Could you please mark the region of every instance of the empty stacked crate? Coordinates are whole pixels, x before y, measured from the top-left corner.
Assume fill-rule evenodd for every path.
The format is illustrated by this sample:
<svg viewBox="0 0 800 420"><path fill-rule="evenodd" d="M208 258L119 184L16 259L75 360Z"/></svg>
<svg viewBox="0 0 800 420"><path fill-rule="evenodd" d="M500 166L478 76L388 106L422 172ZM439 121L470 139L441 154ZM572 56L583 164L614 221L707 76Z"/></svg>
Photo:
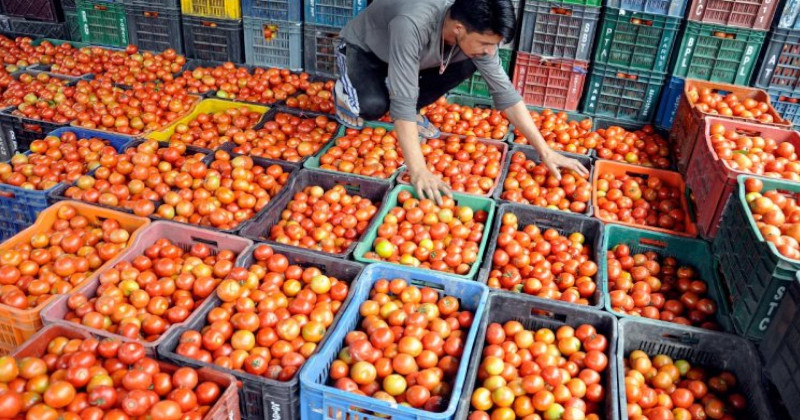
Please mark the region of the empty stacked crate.
<svg viewBox="0 0 800 420"><path fill-rule="evenodd" d="M526 1L522 9L522 18L518 33L517 52L513 80L516 89L528 105L572 111L576 110L582 93L591 54L595 31L600 15L600 0L540 1Z"/></svg>
<svg viewBox="0 0 800 420"><path fill-rule="evenodd" d="M247 64L261 66L286 68L299 71L303 65L303 37L301 16L302 12L302 4L296 0L242 0L242 6L245 54L245 60Z"/></svg>
<svg viewBox="0 0 800 420"><path fill-rule="evenodd" d="M174 48L178 53L183 53L180 8L176 0L135 0L125 4L129 42L143 50L156 51L162 51L169 48Z"/></svg>
<svg viewBox="0 0 800 420"><path fill-rule="evenodd" d="M674 43L678 35L686 0L670 1L647 1L634 2L617 0L609 3L603 18L583 106L585 112L602 117L643 122L651 121L658 107L658 98L666 79Z"/></svg>
<svg viewBox="0 0 800 420"><path fill-rule="evenodd" d="M800 124L800 70L800 19L798 15L800 8L800 1L790 0L786 4L781 14L775 18L775 25L764 48L765 52L761 64L754 81L755 86L764 89L769 93L774 107L784 118L796 124Z"/></svg>
<svg viewBox="0 0 800 420"><path fill-rule="evenodd" d="M343 27L359 13L367 7L367 0L304 0L304 26L303 30L304 50L303 62L305 71L324 77L336 77L338 73L335 56L335 40Z"/></svg>
<svg viewBox="0 0 800 420"><path fill-rule="evenodd" d="M240 63L244 61L243 40L243 25L241 17L241 6L239 0L181 0L181 19L183 28L184 48L187 57L205 60L222 61L229 61Z"/></svg>

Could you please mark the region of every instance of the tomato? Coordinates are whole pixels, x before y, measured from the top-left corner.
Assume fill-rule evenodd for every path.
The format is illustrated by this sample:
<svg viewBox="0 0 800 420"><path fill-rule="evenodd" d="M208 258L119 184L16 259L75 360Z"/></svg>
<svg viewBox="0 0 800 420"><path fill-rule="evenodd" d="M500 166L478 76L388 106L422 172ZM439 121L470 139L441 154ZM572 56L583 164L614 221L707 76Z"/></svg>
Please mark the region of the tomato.
<svg viewBox="0 0 800 420"><path fill-rule="evenodd" d="M150 410L150 416L161 419L170 420L180 420L182 413L180 406L176 402L172 401L160 401L155 403Z"/></svg>

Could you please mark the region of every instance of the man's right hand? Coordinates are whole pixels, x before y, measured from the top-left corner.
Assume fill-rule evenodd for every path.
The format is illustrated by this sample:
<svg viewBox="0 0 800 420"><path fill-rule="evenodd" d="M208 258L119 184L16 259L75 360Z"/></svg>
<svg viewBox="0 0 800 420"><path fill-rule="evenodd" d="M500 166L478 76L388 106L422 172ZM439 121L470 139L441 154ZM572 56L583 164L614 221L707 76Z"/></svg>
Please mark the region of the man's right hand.
<svg viewBox="0 0 800 420"><path fill-rule="evenodd" d="M410 181L416 190L419 199L427 198L435 201L439 205L443 205L442 196L443 195L452 197L451 191L447 184L436 175L431 172L425 167L414 169L408 168L408 172L410 176Z"/></svg>

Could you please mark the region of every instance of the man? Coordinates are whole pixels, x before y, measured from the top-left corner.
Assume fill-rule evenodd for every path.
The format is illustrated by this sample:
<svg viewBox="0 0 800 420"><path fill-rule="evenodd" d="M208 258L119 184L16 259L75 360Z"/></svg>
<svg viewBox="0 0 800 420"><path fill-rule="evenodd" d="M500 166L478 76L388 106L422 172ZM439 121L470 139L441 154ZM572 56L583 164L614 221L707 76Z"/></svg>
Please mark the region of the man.
<svg viewBox="0 0 800 420"><path fill-rule="evenodd" d="M417 111L431 103L479 70L488 84L496 108L504 111L509 120L534 146L551 172L560 179L560 168L572 169L583 175L589 172L579 162L554 152L542 138L522 100L502 68L497 50L500 43L509 41L514 37L515 17L511 0L376 0L343 29L337 51L340 79L336 81L335 96L337 116L341 123L359 129L365 120L375 120L389 112L393 120L411 181L420 197L426 197L441 202L441 193L449 195L449 188L441 179L428 170L418 142L418 137L438 137L439 131Z"/></svg>

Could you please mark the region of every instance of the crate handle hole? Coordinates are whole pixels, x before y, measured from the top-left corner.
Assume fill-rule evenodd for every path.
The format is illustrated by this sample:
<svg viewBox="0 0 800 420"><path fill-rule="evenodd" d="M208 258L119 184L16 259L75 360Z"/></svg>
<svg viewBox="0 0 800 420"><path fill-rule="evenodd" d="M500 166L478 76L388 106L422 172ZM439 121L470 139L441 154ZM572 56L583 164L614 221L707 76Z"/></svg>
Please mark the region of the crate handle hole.
<svg viewBox="0 0 800 420"><path fill-rule="evenodd" d="M202 22L201 22L203 26L207 27L216 28L217 26L217 24L213 22L208 22L204 21Z"/></svg>
<svg viewBox="0 0 800 420"><path fill-rule="evenodd" d="M693 334L689 333L673 334L669 333L666 333L661 336L670 340L679 342L683 344L691 345L695 345L699 343L699 339L695 338Z"/></svg>
<svg viewBox="0 0 800 420"><path fill-rule="evenodd" d="M16 198L14 193L8 192L0 192L0 196L10 198Z"/></svg>
<svg viewBox="0 0 800 420"><path fill-rule="evenodd" d="M625 80L631 80L635 81L638 80L638 76L637 75L629 74L621 72L618 72L616 76L617 78Z"/></svg>
<svg viewBox="0 0 800 420"><path fill-rule="evenodd" d="M556 313L536 308L537 307L531 307L530 314L532 315L549 318L550 319L561 322L566 322L567 316L563 314Z"/></svg>
<svg viewBox="0 0 800 420"><path fill-rule="evenodd" d="M721 31L715 31L712 36L715 37L725 39L736 39L736 34L723 32Z"/></svg>
<svg viewBox="0 0 800 420"><path fill-rule="evenodd" d="M144 17L153 18L157 18L159 17L159 13L155 11L144 11L143 14Z"/></svg>
<svg viewBox="0 0 800 420"><path fill-rule="evenodd" d="M762 132L757 130L747 130L739 128L738 128L734 131L738 134L750 137L758 137L762 135Z"/></svg>
<svg viewBox="0 0 800 420"><path fill-rule="evenodd" d="M661 248L663 249L667 247L667 244L663 241L658 240L654 239L644 238L640 238L638 243L642 246L653 247Z"/></svg>
<svg viewBox="0 0 800 420"><path fill-rule="evenodd" d="M442 285L435 283L423 280L412 278L408 280L408 284L417 286L426 287L442 292L444 291L444 287Z"/></svg>
<svg viewBox="0 0 800 420"><path fill-rule="evenodd" d="M630 23L634 25L638 25L651 26L653 25L653 21L651 20L642 19L638 18L631 18Z"/></svg>
<svg viewBox="0 0 800 420"><path fill-rule="evenodd" d="M573 14L572 10L563 8L552 7L554 8L551 8L551 13L559 15L570 16Z"/></svg>
<svg viewBox="0 0 800 420"><path fill-rule="evenodd" d="M42 133L42 128L40 125L32 124L23 124L23 128L26 130L38 133Z"/></svg>
<svg viewBox="0 0 800 420"><path fill-rule="evenodd" d="M219 246L217 241L193 236L191 238L194 242L198 242L216 247L218 248L218 246Z"/></svg>
<svg viewBox="0 0 800 420"><path fill-rule="evenodd" d="M648 177L651 175L644 173L639 173L628 171L626 171L626 175L630 176L631 177L638 177L642 178L646 180L650 178Z"/></svg>
<svg viewBox="0 0 800 420"><path fill-rule="evenodd" d="M95 5L94 8L95 10L102 11L107 11L107 7L105 6L99 5Z"/></svg>

